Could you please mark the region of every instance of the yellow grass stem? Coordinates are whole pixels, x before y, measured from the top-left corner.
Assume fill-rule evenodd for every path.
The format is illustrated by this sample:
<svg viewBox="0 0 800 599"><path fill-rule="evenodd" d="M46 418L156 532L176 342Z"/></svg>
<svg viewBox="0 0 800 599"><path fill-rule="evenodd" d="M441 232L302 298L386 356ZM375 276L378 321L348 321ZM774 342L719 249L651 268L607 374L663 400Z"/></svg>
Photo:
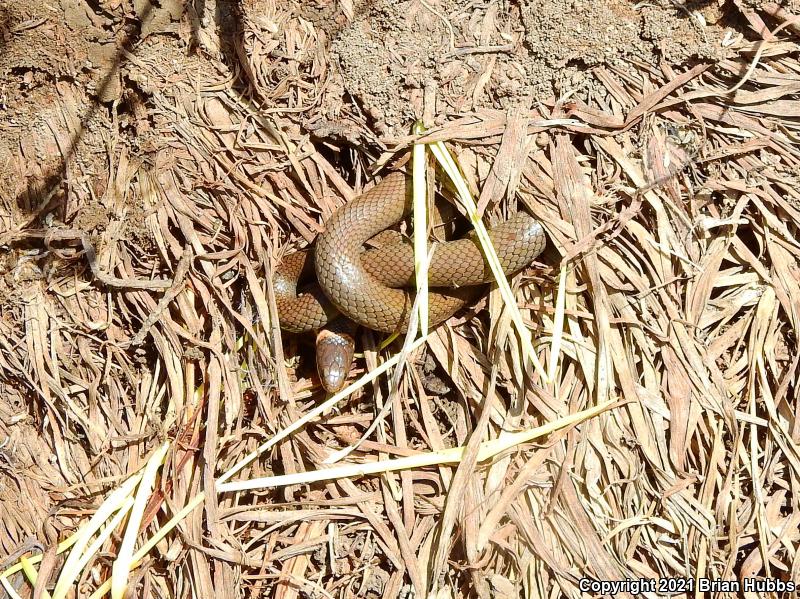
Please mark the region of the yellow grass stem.
<svg viewBox="0 0 800 599"><path fill-rule="evenodd" d="M511 315L522 344L524 357L531 360L534 367L545 382L549 383L550 379L541 364L532 345L530 332L525 326L509 284L485 227L477 212L477 207L461 174L454 160L443 142L435 142L430 145L432 152L454 184L458 193L459 199L464 207L475 230L483 251L497 284L504 302Z"/></svg>
<svg viewBox="0 0 800 599"><path fill-rule="evenodd" d="M419 329L422 335L427 335L429 323L428 280L429 256L427 246L428 233L427 216L427 206L426 157L424 144L414 144L412 152L413 162L413 225L414 255L417 293L419 297L418 301ZM420 134L425 130L420 121L414 125L414 134ZM413 336L417 333L410 329L408 333Z"/></svg>
<svg viewBox="0 0 800 599"><path fill-rule="evenodd" d="M38 572L31 562L32 561L23 555L20 560L23 571L33 587L36 585L38 578ZM51 599L49 592L45 589L41 589L41 595L42 599Z"/></svg>
<svg viewBox="0 0 800 599"><path fill-rule="evenodd" d="M138 567L145 556L147 556L154 546L164 538L170 532L192 511L204 501L206 493L202 492L196 495L162 527L150 538L144 543L138 552L134 555L130 565L131 569ZM106 580L88 599L98 599L106 594L111 588L111 580Z"/></svg>
<svg viewBox="0 0 800 599"><path fill-rule="evenodd" d="M112 568L112 580L111 591L112 599L123 599L126 591L129 574L132 567L134 546L139 534L141 524L147 504L151 495L157 473L163 462L170 446L169 442L163 444L149 459L140 482L122 542Z"/></svg>
<svg viewBox="0 0 800 599"><path fill-rule="evenodd" d="M264 452L315 418L333 407L340 401L376 378L398 363L403 354L397 354L373 370L369 372L313 409L268 440L223 474L217 480L219 493L224 483ZM418 339L411 345L411 350L421 346L429 338L425 336Z"/></svg>
<svg viewBox="0 0 800 599"><path fill-rule="evenodd" d="M564 323L566 296L566 276L567 272L566 265L562 263L559 279L554 316L549 368L548 371L548 380L554 381L558 365L564 330Z"/></svg>
<svg viewBox="0 0 800 599"><path fill-rule="evenodd" d="M228 492L261 489L353 477L434 465L454 464L461 461L466 451L465 445L453 448L395 459L383 460L370 463L350 464L309 472L265 477L218 485L218 492ZM564 417L539 427L505 435L500 439L491 440L482 443L478 453L478 461L485 461L516 446L547 435L562 428L576 424L599 414L618 403L614 401L609 401L602 404Z"/></svg>
<svg viewBox="0 0 800 599"><path fill-rule="evenodd" d="M23 569L21 561L10 567L0 574L0 584L3 584L6 589L12 588L10 586L6 586L8 582L8 577L22 570ZM80 531L78 532L59 544L57 547L57 555L62 553L74 545L78 539ZM39 563L43 559L43 555L37 555L26 559L32 564Z"/></svg>
<svg viewBox="0 0 800 599"><path fill-rule="evenodd" d="M62 568L61 578L67 575L70 577L69 585L71 586L80 575L88 562L102 547L106 541L116 529L122 520L128 513L134 504L134 497L127 497L118 511L111 519L106 526L88 547L73 570L67 574Z"/></svg>
<svg viewBox="0 0 800 599"><path fill-rule="evenodd" d="M61 572L53 592L53 599L63 599L68 593L71 587L80 575L83 566L93 554L87 548L91 540L103 525L107 524L114 514L130 507L125 508L126 502L142 478L142 474L138 473L122 483L101 505L89 521L78 529L75 535L76 541L62 567ZM92 547L96 546L92 542Z"/></svg>

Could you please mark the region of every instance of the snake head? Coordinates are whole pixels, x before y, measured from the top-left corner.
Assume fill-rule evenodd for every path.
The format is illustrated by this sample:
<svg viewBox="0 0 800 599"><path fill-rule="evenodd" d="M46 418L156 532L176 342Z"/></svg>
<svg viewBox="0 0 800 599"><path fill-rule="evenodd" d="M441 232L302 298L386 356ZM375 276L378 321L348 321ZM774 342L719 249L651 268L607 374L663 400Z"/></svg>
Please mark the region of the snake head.
<svg viewBox="0 0 800 599"><path fill-rule="evenodd" d="M322 385L326 391L332 394L342 389L350 371L354 355L354 338L350 333L326 329L322 329L317 336L316 347L316 358L318 374Z"/></svg>

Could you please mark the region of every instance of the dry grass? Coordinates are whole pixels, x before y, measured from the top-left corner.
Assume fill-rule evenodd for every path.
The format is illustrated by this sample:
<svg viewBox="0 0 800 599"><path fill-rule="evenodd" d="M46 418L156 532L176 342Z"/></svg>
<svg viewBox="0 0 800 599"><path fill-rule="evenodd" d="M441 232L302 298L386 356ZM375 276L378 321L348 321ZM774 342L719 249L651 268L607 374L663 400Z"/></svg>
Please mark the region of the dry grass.
<svg viewBox="0 0 800 599"><path fill-rule="evenodd" d="M23 287L0 319L0 382L31 397L51 460L30 456L28 472L12 471L4 485L33 504L0 500L6 592L31 595L21 569L43 594L65 565L53 548L88 521L115 489L127 489L107 518L120 514L91 555L83 538L76 583L58 590L89 597L118 570L144 596L401 597L410 588L444 597L579 597L578 579L767 577L800 582L800 424L798 399L800 307L800 92L796 21L782 12L783 26L759 42L733 41L730 58L678 72L643 65L637 76L608 77L604 109L570 98L508 113L482 110L450 117L418 141L448 141L481 213L496 216L522 206L543 222L553 244L543 263L511 281L518 315L496 289L480 305L413 345L405 369L325 402L297 343L280 335L269 276L286 248L312 242L325 219L369 178L371 157L381 164L404 154L415 138L398 139L379 157L356 151L353 173L346 181L328 151L302 134L292 115L313 108L330 57L313 25L278 9L263 22L247 22L239 53L248 55L253 89L265 106L249 105L219 73L199 70L177 76L164 64L131 57L130 71L150 84L151 110L169 143L156 164L141 162L125 147L114 153L109 197L121 216L95 237L64 227L56 233L6 221L0 243L41 247L51 259L49 277ZM375 370L399 351L398 342L381 351L377 337L367 333L358 375ZM171 444L154 490L124 481L140 472L166 439ZM122 233L130 206L143 206L144 245ZM10 440L0 450L0 464L21 463L22 439L8 426ZM159 540L139 556L124 532L140 520L139 545L161 531ZM512 435L548 424L570 424L535 442ZM48 497L28 489L28 478L65 482ZM529 333L535 350L544 370L525 357ZM58 501L53 522L42 527L50 501ZM487 443L509 441L503 452L487 452ZM282 37L269 37L267 22L279 23Z"/></svg>

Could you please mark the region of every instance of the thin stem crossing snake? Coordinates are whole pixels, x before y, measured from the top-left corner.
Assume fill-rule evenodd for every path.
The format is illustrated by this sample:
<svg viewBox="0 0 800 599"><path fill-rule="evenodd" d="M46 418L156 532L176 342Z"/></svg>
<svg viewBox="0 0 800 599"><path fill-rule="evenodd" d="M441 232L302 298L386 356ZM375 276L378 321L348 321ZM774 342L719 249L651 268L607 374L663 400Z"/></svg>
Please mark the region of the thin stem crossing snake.
<svg viewBox="0 0 800 599"><path fill-rule="evenodd" d="M299 252L286 256L276 271L274 284L281 327L291 333L322 329L340 313L352 321L374 330L390 333L406 331L414 298L413 286L414 276L413 250L409 244L403 244L365 251L364 244L379 233L394 225L410 212L411 204L410 179L400 172L392 172L371 189L337 210L327 222L325 231L318 236L312 256L310 252ZM447 319L474 297L480 289L475 286L494 280L477 240L466 238L437 244L429 268L429 322L433 327ZM505 273L510 275L524 268L539 255L546 245L546 236L540 223L525 213L518 213L491 230L490 235ZM340 323L335 335L325 334L318 337L317 360L321 380L327 391L334 392L343 386L353 355L352 328ZM298 282L315 274L317 283L298 289Z"/></svg>

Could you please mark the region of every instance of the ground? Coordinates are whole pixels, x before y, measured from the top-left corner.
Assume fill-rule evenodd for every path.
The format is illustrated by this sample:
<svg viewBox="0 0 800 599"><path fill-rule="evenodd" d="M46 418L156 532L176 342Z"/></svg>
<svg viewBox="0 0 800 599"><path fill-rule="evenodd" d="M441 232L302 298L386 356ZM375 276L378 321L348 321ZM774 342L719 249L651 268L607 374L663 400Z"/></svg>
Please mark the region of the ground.
<svg viewBox="0 0 800 599"><path fill-rule="evenodd" d="M67 539L165 441L173 442L141 527L145 539L203 489L206 501L152 550L134 582L156 596L252 595L406 596L411 588L448 589L450 596L579 596L577 579L687 577L738 580L754 576L800 582L797 416L800 130L799 2L721 1L375 0L152 2L143 0L0 3L0 572ZM514 331L498 292L438 330L398 383L369 386L239 470L235 480L320 470L331 451L363 441L349 458L353 464L465 445L472 451L457 465L213 495L213 480L322 400L306 341L277 331L269 278L284 251L312 243L328 216L384 168L407 156L417 119L430 131L424 141L446 140L488 220L525 208L544 223L551 245L539 262L512 281L517 304L540 358L554 366L552 381L526 362L524 334ZM610 400L619 402L596 419L476 464L477 442L551 422ZM75 596L88 596L108 577L120 540L113 536L84 568ZM364 332L355 375L374 368L400 347L379 350L377 336ZM32 591L16 570L8 579L23 597ZM44 584L52 586L62 562L52 557Z"/></svg>

